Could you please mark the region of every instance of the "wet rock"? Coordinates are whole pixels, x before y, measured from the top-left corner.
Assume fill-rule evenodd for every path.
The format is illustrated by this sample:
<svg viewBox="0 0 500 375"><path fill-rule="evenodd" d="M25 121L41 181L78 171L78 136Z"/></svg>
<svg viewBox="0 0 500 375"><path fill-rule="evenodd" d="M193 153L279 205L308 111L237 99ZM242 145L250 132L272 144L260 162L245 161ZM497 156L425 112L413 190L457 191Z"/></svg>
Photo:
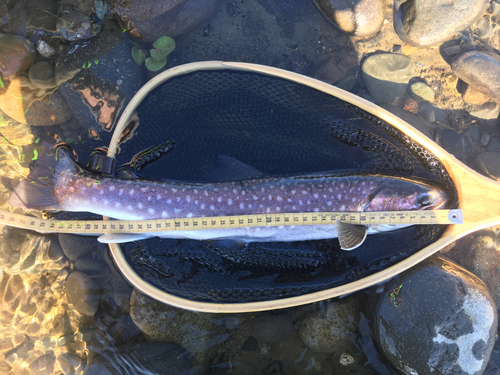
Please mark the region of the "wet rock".
<svg viewBox="0 0 500 375"><path fill-rule="evenodd" d="M412 95L416 100L423 101L433 101L435 98L435 94L433 90L426 84L422 82L416 82L412 84L411 84L410 88L412 93Z"/></svg>
<svg viewBox="0 0 500 375"><path fill-rule="evenodd" d="M487 146L487 150L489 151L500 152L500 139L499 139L496 137L495 137L491 139Z"/></svg>
<svg viewBox="0 0 500 375"><path fill-rule="evenodd" d="M438 144L450 153L454 155L458 160L464 160L471 150L471 142L470 138L465 135L467 134L459 133L451 129L444 129L436 135L436 140Z"/></svg>
<svg viewBox="0 0 500 375"><path fill-rule="evenodd" d="M72 115L68 105L62 96L58 92L54 92L43 100L34 101L25 114L25 118L26 124L33 126L49 126L61 124L69 120Z"/></svg>
<svg viewBox="0 0 500 375"><path fill-rule="evenodd" d="M452 71L461 79L490 98L496 100L500 100L500 56L494 53L479 51L469 51L462 54L451 63Z"/></svg>
<svg viewBox="0 0 500 375"><path fill-rule="evenodd" d="M482 17L476 22L472 25L472 29L475 35L480 39L486 39L490 38L493 34L493 26L489 18L490 17Z"/></svg>
<svg viewBox="0 0 500 375"><path fill-rule="evenodd" d="M54 67L52 63L48 61L38 61L30 67L29 72L29 78L31 82L37 87L43 89L50 89L56 87L57 85L54 74Z"/></svg>
<svg viewBox="0 0 500 375"><path fill-rule="evenodd" d="M48 58L54 55L56 52L48 43L42 40L40 40L36 43L36 47L39 54L46 58Z"/></svg>
<svg viewBox="0 0 500 375"><path fill-rule="evenodd" d="M422 374L441 373L481 374L488 362L494 342L497 326L497 312L492 298L483 282L469 272L450 262L438 257L433 257L408 270L386 284L375 312L374 325L375 339L387 360L398 370L404 373L417 373Z"/></svg>
<svg viewBox="0 0 500 375"><path fill-rule="evenodd" d="M124 373L140 373L173 375L188 374L191 367L191 365L188 355L184 349L177 344L166 342L152 342L150 343L139 343L131 345L119 346L112 351L106 351L101 354L96 354L91 360L83 373L85 375L104 375L109 374L116 375L120 375Z"/></svg>
<svg viewBox="0 0 500 375"><path fill-rule="evenodd" d="M487 146L490 141L491 137L492 136L488 133L484 133L482 137L480 142L482 146ZM478 140L473 138L471 138L476 141Z"/></svg>
<svg viewBox="0 0 500 375"><path fill-rule="evenodd" d="M370 56L363 61L362 66L362 75L363 81L371 96L375 103L379 104L384 103L392 103L401 100L405 95L408 85L409 80L413 77L414 64L408 57L398 54L383 53Z"/></svg>
<svg viewBox="0 0 500 375"><path fill-rule="evenodd" d="M131 2L129 6L124 6L120 9L119 14L124 19L129 18L136 28L138 33L144 41L153 42L161 36L167 36L175 38L193 29L210 16L219 4L220 0L172 0L160 2L153 0ZM128 30L132 29L124 25Z"/></svg>
<svg viewBox="0 0 500 375"><path fill-rule="evenodd" d="M340 356L344 352L349 353L352 349L353 341L357 330L360 316L361 301L358 294L340 299L329 300L323 304L324 308L304 318L299 329L299 334L304 343L315 352L324 353L335 353Z"/></svg>
<svg viewBox="0 0 500 375"><path fill-rule="evenodd" d="M480 132L478 128L474 126L473 126L468 129L468 133L472 141L476 142L479 141L480 133Z"/></svg>
<svg viewBox="0 0 500 375"><path fill-rule="evenodd" d="M315 72L314 77L327 83L331 84L335 84L340 81L345 77L352 73L357 66L358 62L356 57L350 54L344 54L337 58L331 58L324 64Z"/></svg>
<svg viewBox="0 0 500 375"><path fill-rule="evenodd" d="M96 260L89 257L84 257L77 259L74 264L76 269L80 271L101 272L106 271L108 268L106 264L99 260Z"/></svg>
<svg viewBox="0 0 500 375"><path fill-rule="evenodd" d="M445 125L448 123L446 112L442 109L433 105L428 102L423 102L419 104L418 115L427 121L433 123L439 123Z"/></svg>
<svg viewBox="0 0 500 375"><path fill-rule="evenodd" d="M70 353L63 353L57 357L57 362L59 366L65 375L75 374L78 373L82 373L85 367L84 362L76 354Z"/></svg>
<svg viewBox="0 0 500 375"><path fill-rule="evenodd" d="M438 44L449 39L457 32L461 31L466 28L482 16L488 6L488 0L471 1L467 0L444 0L428 2L427 1L405 0L398 0L395 2L394 17L394 27L399 37L406 43L418 46L430 46Z"/></svg>
<svg viewBox="0 0 500 375"><path fill-rule="evenodd" d="M87 316L94 316L98 307L101 292L97 283L93 278L89 277L86 273L78 271L73 271L68 277L66 281L66 290L68 303L73 305L73 308L80 313Z"/></svg>
<svg viewBox="0 0 500 375"><path fill-rule="evenodd" d="M498 117L500 113L500 104L493 102L488 102L482 105L470 106L472 107L466 109L472 116L482 119L487 120L494 120L490 122L494 123Z"/></svg>
<svg viewBox="0 0 500 375"><path fill-rule="evenodd" d="M53 373L55 361L55 356L53 353L49 353L37 358L34 362L33 361L29 367L35 374L44 375L52 375Z"/></svg>
<svg viewBox="0 0 500 375"><path fill-rule="evenodd" d="M268 313L259 313L252 321L252 331L254 336L261 342L274 343L280 342L286 339L295 329L293 323L293 316L289 313L276 314Z"/></svg>
<svg viewBox="0 0 500 375"><path fill-rule="evenodd" d="M470 104L477 105L482 105L489 101L490 100L488 96L477 89L469 85L465 85L467 86L464 91L462 95L463 100L466 102Z"/></svg>
<svg viewBox="0 0 500 375"><path fill-rule="evenodd" d="M131 296L130 309L130 313L134 322L150 340L172 342L180 345L186 349L193 355L193 364L205 366L207 358L213 355L217 345L229 338L229 334L213 335L211 331L212 326L210 314L200 313L183 310L167 305L152 299L134 290Z"/></svg>
<svg viewBox="0 0 500 375"><path fill-rule="evenodd" d="M16 35L4 34L0 34L0 76L5 79L10 79L16 75L20 74L26 70L34 63L36 56L36 50L32 43L27 40L23 37Z"/></svg>
<svg viewBox="0 0 500 375"><path fill-rule="evenodd" d="M70 234L59 234L59 242L65 254L69 259L74 261L81 257L92 254L92 252L105 252L106 248L105 246L97 241L97 238L89 236L81 236Z"/></svg>
<svg viewBox="0 0 500 375"><path fill-rule="evenodd" d="M431 123L420 117L415 115L410 112L396 106L394 105L386 104L381 107L389 111L408 123L424 134L430 138L432 138L436 125Z"/></svg>
<svg viewBox="0 0 500 375"><path fill-rule="evenodd" d="M60 33L63 38L69 41L73 41L81 39L89 39L92 35L92 29L88 17L84 14L80 12L74 11L64 11L58 19L57 24L57 29Z"/></svg>
<svg viewBox="0 0 500 375"><path fill-rule="evenodd" d="M316 0L315 3L321 11L343 31L352 35L359 37L366 37L374 35L381 29L385 16L385 2L381 0L363 0L354 2L349 0Z"/></svg>
<svg viewBox="0 0 500 375"><path fill-rule="evenodd" d="M374 36L370 38L367 38L356 41L355 46L356 44L356 49L358 52L364 50L365 50L379 46L380 43L383 38L383 32L379 32ZM392 51L392 52L397 53L397 49Z"/></svg>
<svg viewBox="0 0 500 375"><path fill-rule="evenodd" d="M491 177L496 179L500 179L500 152L483 152L476 157L476 163L478 167L482 172Z"/></svg>
<svg viewBox="0 0 500 375"><path fill-rule="evenodd" d="M418 104L416 100L411 98L407 98L404 103L403 108L403 110L407 111L414 114L417 114L418 110Z"/></svg>

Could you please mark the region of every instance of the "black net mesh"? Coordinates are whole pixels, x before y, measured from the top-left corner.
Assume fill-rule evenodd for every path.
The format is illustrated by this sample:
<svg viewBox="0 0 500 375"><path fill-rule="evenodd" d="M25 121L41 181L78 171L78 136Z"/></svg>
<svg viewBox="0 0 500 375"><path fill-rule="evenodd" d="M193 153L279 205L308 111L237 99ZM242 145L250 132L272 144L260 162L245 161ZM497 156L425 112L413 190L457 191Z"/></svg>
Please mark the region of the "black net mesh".
<svg viewBox="0 0 500 375"><path fill-rule="evenodd" d="M255 73L219 70L215 71L201 71L173 78L154 89L136 109L140 124L133 139L123 145L118 158L119 163L128 162L132 156L144 149L171 140L177 142L170 153L142 170L141 175L178 180L208 181L219 155L228 155L270 174L278 174L354 170L376 171L423 178L442 183L454 192L452 181L441 165L430 153L388 124L341 100L300 84ZM156 239L121 245L125 256L135 272L152 285L168 293L193 300L226 303L259 301L296 296L349 283L391 266L436 240L444 228L435 226L418 226L380 235L370 235L361 247L350 252L340 250L337 239L283 243L253 243L244 248L220 246L217 242L207 241Z"/></svg>

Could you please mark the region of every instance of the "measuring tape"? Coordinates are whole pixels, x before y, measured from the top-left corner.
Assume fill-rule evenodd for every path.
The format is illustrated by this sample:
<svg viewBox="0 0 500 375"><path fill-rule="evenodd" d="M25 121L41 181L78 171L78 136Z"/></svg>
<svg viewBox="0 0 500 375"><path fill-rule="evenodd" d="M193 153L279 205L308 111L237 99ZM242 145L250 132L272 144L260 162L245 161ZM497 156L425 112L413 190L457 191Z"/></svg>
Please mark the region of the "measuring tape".
<svg viewBox="0 0 500 375"><path fill-rule="evenodd" d="M462 212L459 208L452 210L410 211L370 212L344 212L261 214L232 216L139 220L53 220L36 218L23 215L0 211L0 224L43 232L58 233L87 234L140 233L213 229L225 229L251 227L335 224L337 219L343 222L358 225L412 225L435 224L459 224L463 223Z"/></svg>

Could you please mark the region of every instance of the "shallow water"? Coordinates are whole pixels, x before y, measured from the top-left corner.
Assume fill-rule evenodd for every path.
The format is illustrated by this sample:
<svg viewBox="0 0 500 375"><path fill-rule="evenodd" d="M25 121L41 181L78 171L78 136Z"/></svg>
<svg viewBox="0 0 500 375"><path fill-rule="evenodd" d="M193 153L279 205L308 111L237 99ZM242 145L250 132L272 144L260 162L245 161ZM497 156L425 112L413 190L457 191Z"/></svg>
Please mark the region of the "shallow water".
<svg viewBox="0 0 500 375"><path fill-rule="evenodd" d="M375 346L369 324L371 310L365 303L369 295L376 293L377 287L343 298L277 311L247 314L220 314L195 313L163 305L141 295L123 279L105 247L92 238L76 239L70 236L46 236L16 229L4 228L0 251L0 266L3 270L0 280L0 372L8 374L100 374L115 373L266 374L395 373ZM268 65L297 72L336 84L359 96L371 99L361 77L359 62L375 52L397 52L408 56L415 64L413 75L420 77L434 90L436 97L432 104L445 112L445 120L426 123L402 108L410 94L385 107L440 142L463 162L482 173L477 157L487 151L500 152L497 118L475 118L457 90L457 80L437 47L425 49L404 45L393 30L391 6L387 4L386 21L377 36L364 40L346 35L325 18L312 2L273 0L219 0L208 18L201 17L209 10L193 8L189 11L201 19L199 23L175 38L176 47L162 71L185 63L206 60L241 61ZM93 18L95 38L77 41L61 41L62 34L56 32L59 9L75 9L89 16L106 2L38 1L8 2L1 10L0 31L26 36L35 43L40 38L55 47L55 54L45 60L54 62L55 76L65 83L51 87L34 87L21 79L18 88L25 103L56 91L62 101L23 114L23 109L2 115L0 169L2 209L8 209L8 193L29 171L30 160L36 160L38 143L50 139L48 131L73 147L84 165L95 148L109 144L111 130L124 107L139 88L156 74L133 62L131 47L151 48L151 44L135 40L108 15L102 26ZM360 315L341 320L337 328L346 332L343 339L332 340L332 350L313 351L306 345L299 328L306 318L340 305L347 311L350 303ZM500 350L496 346L486 372L494 374L500 363ZM479 42L472 33L473 40L498 51L498 34ZM70 18L71 28L81 26L84 34L89 32L84 18ZM125 151L141 133L140 126L123 146ZM16 92L3 90L2 97L15 96ZM355 328L349 326L350 320L360 321ZM22 125L22 117L33 126ZM173 7L182 2L168 1ZM277 161L275 169L284 169Z"/></svg>

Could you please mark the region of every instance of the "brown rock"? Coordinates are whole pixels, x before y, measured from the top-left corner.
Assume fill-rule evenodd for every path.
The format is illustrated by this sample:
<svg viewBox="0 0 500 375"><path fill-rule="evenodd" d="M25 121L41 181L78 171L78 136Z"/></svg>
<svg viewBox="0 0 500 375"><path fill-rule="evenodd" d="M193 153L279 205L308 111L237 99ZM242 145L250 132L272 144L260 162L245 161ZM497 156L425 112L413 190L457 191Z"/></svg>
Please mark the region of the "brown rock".
<svg viewBox="0 0 500 375"><path fill-rule="evenodd" d="M476 89L474 87L468 86L464 92L463 91L462 97L464 101L470 104L476 105L480 105L484 104L489 101L491 101L489 97L487 95Z"/></svg>
<svg viewBox="0 0 500 375"><path fill-rule="evenodd" d="M36 49L32 43L31 43L23 37L16 35L4 34L0 34L0 75L2 78L9 79L23 72L27 69L34 63L36 56Z"/></svg>
<svg viewBox="0 0 500 375"><path fill-rule="evenodd" d="M318 79L330 84L335 84L348 75L358 66L358 61L355 57L350 54L346 53L337 58L333 58L329 59L326 63L319 68L313 76Z"/></svg>

